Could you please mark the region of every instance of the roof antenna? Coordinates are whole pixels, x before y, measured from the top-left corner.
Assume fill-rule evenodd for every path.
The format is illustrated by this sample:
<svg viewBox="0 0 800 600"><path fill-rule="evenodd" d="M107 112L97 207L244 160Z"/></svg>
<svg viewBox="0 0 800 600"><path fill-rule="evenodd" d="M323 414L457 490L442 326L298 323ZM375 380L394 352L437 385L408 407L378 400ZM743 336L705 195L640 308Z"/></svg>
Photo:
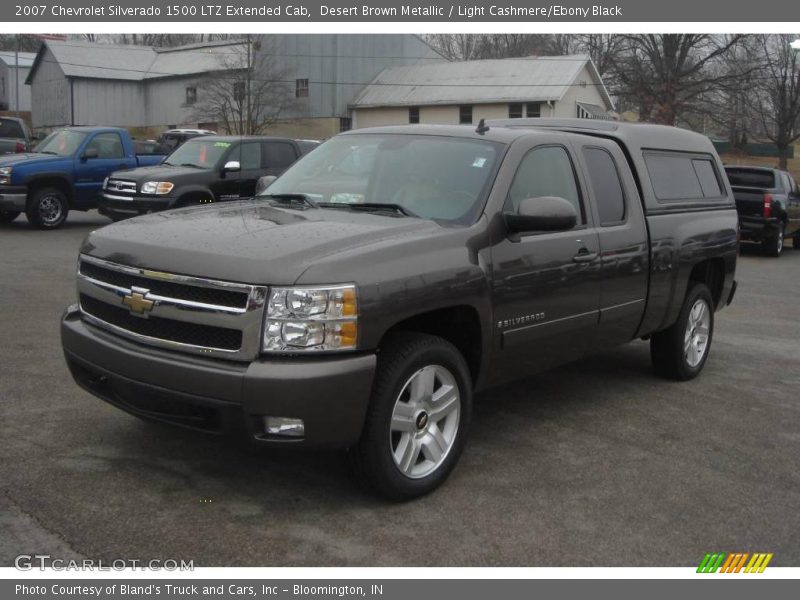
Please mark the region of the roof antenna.
<svg viewBox="0 0 800 600"><path fill-rule="evenodd" d="M490 127L486 125L485 124L485 119L481 118L475 132L481 135L482 135L488 131L489 131Z"/></svg>

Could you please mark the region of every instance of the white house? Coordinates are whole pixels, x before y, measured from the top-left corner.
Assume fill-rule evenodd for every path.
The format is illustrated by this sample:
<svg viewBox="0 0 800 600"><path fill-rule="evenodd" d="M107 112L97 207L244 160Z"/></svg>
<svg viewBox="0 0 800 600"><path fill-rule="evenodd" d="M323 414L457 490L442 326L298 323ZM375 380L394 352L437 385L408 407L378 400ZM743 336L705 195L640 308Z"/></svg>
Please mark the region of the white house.
<svg viewBox="0 0 800 600"><path fill-rule="evenodd" d="M351 103L353 128L412 123L451 124L478 123L481 118L552 117L572 117L599 119L615 119L614 104L593 62L587 55L534 57L423 64L390 68L380 73Z"/></svg>
<svg viewBox="0 0 800 600"><path fill-rule="evenodd" d="M0 110L15 112L27 112L31 110L31 98L30 89L25 82L35 57L34 53L26 52L0 51Z"/></svg>

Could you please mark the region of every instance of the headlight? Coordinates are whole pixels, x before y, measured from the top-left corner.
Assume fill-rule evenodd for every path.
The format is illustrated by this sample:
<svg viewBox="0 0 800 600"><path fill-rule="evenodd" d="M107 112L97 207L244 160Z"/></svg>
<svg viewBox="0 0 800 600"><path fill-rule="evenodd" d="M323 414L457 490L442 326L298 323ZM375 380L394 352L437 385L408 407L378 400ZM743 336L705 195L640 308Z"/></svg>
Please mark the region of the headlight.
<svg viewBox="0 0 800 600"><path fill-rule="evenodd" d="M272 353L355 350L357 343L357 321L358 313L356 289L352 284L335 286L295 287L272 288L269 298L262 341L262 351Z"/></svg>
<svg viewBox="0 0 800 600"><path fill-rule="evenodd" d="M12 167L0 167L0 184L5 185L9 184L11 180Z"/></svg>
<svg viewBox="0 0 800 600"><path fill-rule="evenodd" d="M148 194L153 194L164 195L170 193L174 187L174 184L170 182L164 182L150 181L144 183L141 188L141 193Z"/></svg>

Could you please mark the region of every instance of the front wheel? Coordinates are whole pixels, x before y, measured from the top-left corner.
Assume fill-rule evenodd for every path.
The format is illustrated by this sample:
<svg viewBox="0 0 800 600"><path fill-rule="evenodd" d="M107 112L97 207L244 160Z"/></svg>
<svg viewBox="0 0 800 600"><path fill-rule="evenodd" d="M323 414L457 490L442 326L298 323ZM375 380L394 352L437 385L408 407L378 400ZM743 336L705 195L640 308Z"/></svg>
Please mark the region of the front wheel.
<svg viewBox="0 0 800 600"><path fill-rule="evenodd" d="M652 335L650 344L652 364L655 372L661 376L682 381L690 380L699 374L707 359L713 336L714 317L712 296L707 286L701 283L695 283L688 292L677 320L670 328Z"/></svg>
<svg viewBox="0 0 800 600"><path fill-rule="evenodd" d="M20 212L18 211L0 211L0 223L9 223L15 220L19 216Z"/></svg>
<svg viewBox="0 0 800 600"><path fill-rule="evenodd" d="M427 334L401 333L392 336L382 347L370 406L361 440L349 453L356 476L370 489L391 500L406 500L429 493L443 483L456 464L464 446L471 413L472 395L470 374L464 359L458 350L444 339Z"/></svg>
<svg viewBox="0 0 800 600"><path fill-rule="evenodd" d="M67 218L68 212L68 202L64 193L57 189L46 187L34 191L29 198L26 211L26 215L31 225L40 229L54 229L61 226Z"/></svg>

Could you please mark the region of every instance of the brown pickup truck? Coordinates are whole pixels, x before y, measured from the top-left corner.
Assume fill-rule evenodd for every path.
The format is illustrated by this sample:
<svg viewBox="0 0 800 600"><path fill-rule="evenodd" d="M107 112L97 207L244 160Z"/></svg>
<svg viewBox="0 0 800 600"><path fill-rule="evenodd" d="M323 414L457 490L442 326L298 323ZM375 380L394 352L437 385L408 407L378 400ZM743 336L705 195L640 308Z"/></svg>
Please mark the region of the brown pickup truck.
<svg viewBox="0 0 800 600"><path fill-rule="evenodd" d="M467 440L474 393L638 338L649 339L655 373L685 381L698 376L710 354L715 313L733 300L738 243L736 208L718 156L707 137L675 128L580 120L517 119L478 126L403 126L351 131L333 138L297 162L257 198L186 208L139 217L91 232L80 249L77 304L67 309L62 322L63 351L76 382L89 392L133 415L213 433L238 432L260 445L345 448L360 479L372 489L394 500L422 495L439 486L455 466Z"/></svg>

